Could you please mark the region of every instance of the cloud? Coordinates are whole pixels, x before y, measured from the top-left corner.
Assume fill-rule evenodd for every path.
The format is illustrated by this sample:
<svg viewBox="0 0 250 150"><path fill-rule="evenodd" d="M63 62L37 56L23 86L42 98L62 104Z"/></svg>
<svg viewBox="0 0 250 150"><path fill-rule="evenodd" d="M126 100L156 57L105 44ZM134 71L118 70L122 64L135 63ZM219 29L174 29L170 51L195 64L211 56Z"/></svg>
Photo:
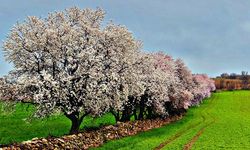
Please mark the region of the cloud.
<svg viewBox="0 0 250 150"><path fill-rule="evenodd" d="M250 21L247 21L243 23L242 22L241 26L244 31L249 32L250 32Z"/></svg>
<svg viewBox="0 0 250 150"><path fill-rule="evenodd" d="M162 50L173 56L182 58L195 73L207 73L212 76L216 76L222 72L233 72L250 69L250 61L248 61L250 42L250 16L250 1L248 0L208 0L191 0L187 1L179 0L172 1L162 0L155 1L135 0L120 1L114 0L107 0L103 1L97 0L84 0L64 1L36 0L27 2L15 0L1 2L0 9L0 39L3 40L11 27L17 20L22 21L27 15L46 16L49 11L62 10L68 7L75 6L82 8L90 7L91 8L102 7L107 13L106 20L112 20L117 23L126 25L135 35L139 39L144 41L144 50L151 51ZM0 53L1 72L7 72L9 66L3 67L7 64L2 58Z"/></svg>

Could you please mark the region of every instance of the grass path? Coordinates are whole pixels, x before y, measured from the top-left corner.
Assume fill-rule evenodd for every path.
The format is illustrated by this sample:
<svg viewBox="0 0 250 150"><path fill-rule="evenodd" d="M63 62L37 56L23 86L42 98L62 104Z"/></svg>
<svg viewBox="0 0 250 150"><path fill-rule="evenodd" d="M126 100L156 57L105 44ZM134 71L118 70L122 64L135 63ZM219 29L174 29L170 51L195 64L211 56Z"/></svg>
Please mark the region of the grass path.
<svg viewBox="0 0 250 150"><path fill-rule="evenodd" d="M150 149L161 150L184 150L195 149L210 150L224 149L241 150L250 149L250 91L235 91L233 92L227 92L215 93L212 97L205 101L200 107L192 108L188 111L187 115L181 120L166 126L136 135L109 142L96 149L105 149L113 150L111 149L130 150L145 150Z"/></svg>

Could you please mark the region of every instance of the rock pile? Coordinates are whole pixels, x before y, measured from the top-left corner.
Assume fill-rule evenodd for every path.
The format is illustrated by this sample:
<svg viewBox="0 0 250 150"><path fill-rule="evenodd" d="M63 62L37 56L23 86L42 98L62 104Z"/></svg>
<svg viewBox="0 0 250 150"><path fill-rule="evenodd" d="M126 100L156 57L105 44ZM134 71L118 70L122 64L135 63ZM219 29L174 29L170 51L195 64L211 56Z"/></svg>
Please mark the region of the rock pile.
<svg viewBox="0 0 250 150"><path fill-rule="evenodd" d="M97 130L87 131L80 133L72 135L66 135L62 137L58 138L43 138L39 139L37 138L17 144L13 144L6 147L2 147L3 150L8 150L39 149L44 150L51 149L88 149L91 147L97 147L101 145L105 142L111 140L116 139L127 136L134 135L140 132L147 131L154 128L157 128L170 123L178 120L182 118L182 114L181 116L174 116L170 118L162 119L146 120L142 120L134 121L123 123L124 122L119 122L115 125L111 125L103 127Z"/></svg>

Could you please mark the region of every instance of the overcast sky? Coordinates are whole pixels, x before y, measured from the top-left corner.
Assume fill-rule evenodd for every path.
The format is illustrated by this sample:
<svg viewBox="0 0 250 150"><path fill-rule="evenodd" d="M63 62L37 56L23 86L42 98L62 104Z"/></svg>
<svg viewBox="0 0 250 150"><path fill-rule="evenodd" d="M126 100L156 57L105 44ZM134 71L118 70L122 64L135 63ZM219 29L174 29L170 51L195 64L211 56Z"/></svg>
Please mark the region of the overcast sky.
<svg viewBox="0 0 250 150"><path fill-rule="evenodd" d="M2 43L11 28L17 21L22 22L28 16L34 16L45 17L50 12L62 10L73 6L77 6L81 8L94 8L101 7L107 12L106 21L112 20L116 23L126 25L129 30L133 32L136 37L144 42L144 49L147 51L156 51L160 50L177 58L183 59L191 70L195 73L206 73L211 76L215 76L225 72L234 72L238 73L242 70L250 70L250 0L31 0L27 1L17 0L0 0L0 37L1 41L0 46L0 76L7 74L12 68L10 64L6 62L2 53Z"/></svg>

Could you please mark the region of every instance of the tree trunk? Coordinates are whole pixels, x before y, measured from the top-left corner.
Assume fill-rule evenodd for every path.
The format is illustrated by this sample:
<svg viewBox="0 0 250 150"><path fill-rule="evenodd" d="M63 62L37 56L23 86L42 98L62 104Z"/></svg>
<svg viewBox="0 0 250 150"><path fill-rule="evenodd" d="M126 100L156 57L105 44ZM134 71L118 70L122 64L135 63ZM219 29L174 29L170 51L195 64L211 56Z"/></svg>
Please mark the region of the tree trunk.
<svg viewBox="0 0 250 150"><path fill-rule="evenodd" d="M138 119L137 114L136 106L133 110L134 119L137 120Z"/></svg>
<svg viewBox="0 0 250 150"><path fill-rule="evenodd" d="M82 122L84 117L88 115L88 113L83 114L85 115L80 116L79 112L74 112L70 114L64 113L66 117L70 119L71 121L71 125L70 134L74 134L79 132L80 126Z"/></svg>
<svg viewBox="0 0 250 150"><path fill-rule="evenodd" d="M115 118L116 124L119 120L120 122L120 115L119 110L116 114L115 112L111 110L111 112Z"/></svg>
<svg viewBox="0 0 250 150"><path fill-rule="evenodd" d="M148 112L147 117L147 119L152 119L153 117L153 112L152 107L147 107Z"/></svg>
<svg viewBox="0 0 250 150"><path fill-rule="evenodd" d="M123 113L122 111L122 116L121 121L123 122L130 121L130 114L128 109L130 108L126 107L125 106Z"/></svg>
<svg viewBox="0 0 250 150"><path fill-rule="evenodd" d="M132 101L134 101L134 97L132 96L128 96L128 105L127 103L124 107L123 113L122 111L122 116L121 121L126 122L126 121L130 121L131 114L132 116L133 114L133 107L131 106L134 102Z"/></svg>
<svg viewBox="0 0 250 150"><path fill-rule="evenodd" d="M75 120L71 120L71 125L70 134L74 134L79 132L80 127L80 123L81 124L79 119L73 119Z"/></svg>
<svg viewBox="0 0 250 150"><path fill-rule="evenodd" d="M139 112L138 119L141 120L144 118L145 105L145 101L146 97L144 94L141 98L140 105L139 104L139 109L140 111Z"/></svg>

